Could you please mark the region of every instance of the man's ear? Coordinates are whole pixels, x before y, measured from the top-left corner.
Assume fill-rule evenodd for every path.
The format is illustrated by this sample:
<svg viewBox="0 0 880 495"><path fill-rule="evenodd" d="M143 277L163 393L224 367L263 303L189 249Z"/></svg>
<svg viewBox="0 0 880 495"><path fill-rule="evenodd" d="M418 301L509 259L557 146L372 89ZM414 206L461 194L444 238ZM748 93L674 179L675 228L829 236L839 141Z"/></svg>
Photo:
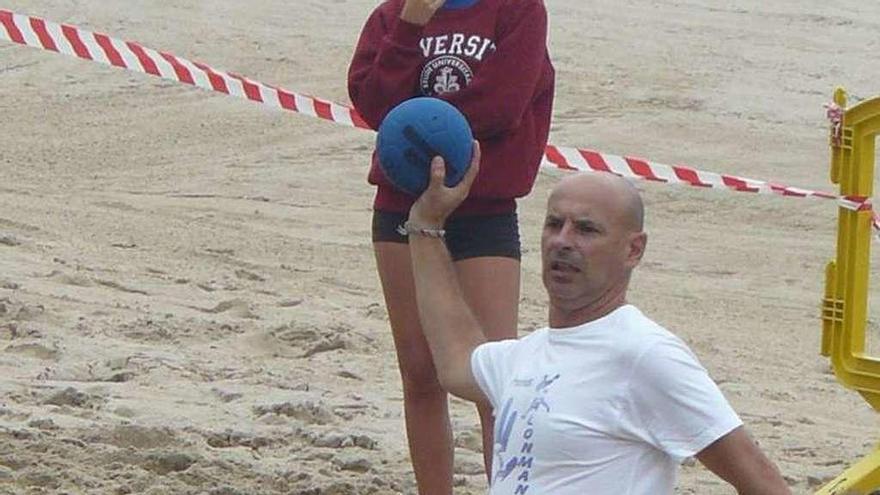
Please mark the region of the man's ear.
<svg viewBox="0 0 880 495"><path fill-rule="evenodd" d="M640 262L645 253L647 242L647 234L644 232L632 233L628 242L627 265L631 268L635 268Z"/></svg>

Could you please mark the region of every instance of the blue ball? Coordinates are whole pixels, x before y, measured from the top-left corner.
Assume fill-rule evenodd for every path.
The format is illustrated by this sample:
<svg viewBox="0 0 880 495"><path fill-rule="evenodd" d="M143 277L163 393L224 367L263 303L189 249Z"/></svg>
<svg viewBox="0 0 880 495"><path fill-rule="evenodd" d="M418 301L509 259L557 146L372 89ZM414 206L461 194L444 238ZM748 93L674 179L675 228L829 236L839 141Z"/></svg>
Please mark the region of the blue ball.
<svg viewBox="0 0 880 495"><path fill-rule="evenodd" d="M377 148L379 164L385 175L396 188L414 196L420 195L428 186L430 177L430 162L436 156L442 156L446 164L445 186L452 187L459 183L469 169L473 150L473 136L469 123L463 114L452 105L440 99L428 97L418 97L403 102L389 112L379 127L377 139Z"/></svg>

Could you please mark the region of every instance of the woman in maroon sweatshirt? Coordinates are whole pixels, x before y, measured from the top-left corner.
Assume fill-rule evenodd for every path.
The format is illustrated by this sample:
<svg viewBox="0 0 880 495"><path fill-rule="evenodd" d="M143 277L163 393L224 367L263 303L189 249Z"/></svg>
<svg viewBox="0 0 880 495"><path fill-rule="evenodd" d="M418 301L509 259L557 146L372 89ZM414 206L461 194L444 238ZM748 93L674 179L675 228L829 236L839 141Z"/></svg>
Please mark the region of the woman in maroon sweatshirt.
<svg viewBox="0 0 880 495"><path fill-rule="evenodd" d="M547 140L554 92L554 71L547 52L547 15L543 0L431 0L386 0L374 10L364 27L349 70L349 93L356 109L375 130L394 106L416 96L434 96L454 104L468 119L482 150L481 170L468 198L446 223L446 239L468 303L492 340L516 338L520 268L520 247L515 199L527 195L533 186ZM416 478L420 494L451 494L452 472L452 445L446 393L442 390L419 322L407 238L397 232L416 198L395 189L381 171L374 153L368 181L377 186L373 220L373 243L402 377L407 434ZM484 455L488 473L492 452L492 414L488 405L479 407L483 429Z"/></svg>

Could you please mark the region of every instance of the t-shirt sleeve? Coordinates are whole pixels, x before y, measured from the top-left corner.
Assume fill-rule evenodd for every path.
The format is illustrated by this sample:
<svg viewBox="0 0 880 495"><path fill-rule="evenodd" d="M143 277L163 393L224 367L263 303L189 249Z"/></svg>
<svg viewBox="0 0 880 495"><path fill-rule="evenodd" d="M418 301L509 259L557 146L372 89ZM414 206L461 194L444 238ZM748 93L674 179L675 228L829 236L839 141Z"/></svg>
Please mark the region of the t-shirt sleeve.
<svg viewBox="0 0 880 495"><path fill-rule="evenodd" d="M513 372L514 359L512 355L518 340L506 340L483 343L472 352L471 359L472 373L477 383L494 408L497 408L505 386Z"/></svg>
<svg viewBox="0 0 880 495"><path fill-rule="evenodd" d="M693 456L743 423L731 407L721 391L689 348L679 339L666 339L649 347L636 361L630 381L628 398L631 402L631 416L628 422L631 432L678 461Z"/></svg>

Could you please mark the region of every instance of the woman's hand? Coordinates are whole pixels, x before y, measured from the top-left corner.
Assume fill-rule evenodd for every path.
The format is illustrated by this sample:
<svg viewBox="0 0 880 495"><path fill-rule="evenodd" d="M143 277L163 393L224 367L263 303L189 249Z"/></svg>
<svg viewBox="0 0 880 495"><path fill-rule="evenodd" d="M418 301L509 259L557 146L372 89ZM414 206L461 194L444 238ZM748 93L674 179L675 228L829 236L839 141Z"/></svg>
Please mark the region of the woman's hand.
<svg viewBox="0 0 880 495"><path fill-rule="evenodd" d="M415 25L423 26L427 24L439 8L444 4L445 0L405 0L404 6L402 10L400 18L405 21Z"/></svg>

